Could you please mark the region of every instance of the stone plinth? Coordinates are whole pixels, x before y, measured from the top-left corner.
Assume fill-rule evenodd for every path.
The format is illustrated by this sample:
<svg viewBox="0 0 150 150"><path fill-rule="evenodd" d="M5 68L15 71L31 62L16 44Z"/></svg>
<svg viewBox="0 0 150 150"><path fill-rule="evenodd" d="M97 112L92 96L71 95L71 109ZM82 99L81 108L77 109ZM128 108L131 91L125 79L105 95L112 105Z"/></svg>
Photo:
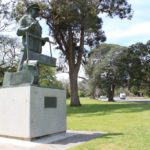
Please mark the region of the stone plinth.
<svg viewBox="0 0 150 150"><path fill-rule="evenodd" d="M66 131L66 95L64 90L56 89L43 88L34 86L26 85L24 86L17 87L1 88L0 91L0 136L5 136L24 139L29 140L39 137L47 135L60 133Z"/></svg>

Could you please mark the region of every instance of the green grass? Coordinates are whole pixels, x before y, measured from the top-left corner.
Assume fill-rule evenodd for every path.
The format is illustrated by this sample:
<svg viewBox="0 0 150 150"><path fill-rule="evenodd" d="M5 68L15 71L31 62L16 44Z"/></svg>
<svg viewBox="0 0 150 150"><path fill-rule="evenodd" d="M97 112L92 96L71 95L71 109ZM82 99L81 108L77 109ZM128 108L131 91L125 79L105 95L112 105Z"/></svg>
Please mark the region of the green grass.
<svg viewBox="0 0 150 150"><path fill-rule="evenodd" d="M67 125L69 130L75 130L94 131L98 131L107 132L107 134L87 142L83 144L76 147L69 149L72 150L150 150L150 103L136 102L117 102L113 103L107 102L103 102L90 99L81 99L82 107L72 107L68 106L67 113Z"/></svg>

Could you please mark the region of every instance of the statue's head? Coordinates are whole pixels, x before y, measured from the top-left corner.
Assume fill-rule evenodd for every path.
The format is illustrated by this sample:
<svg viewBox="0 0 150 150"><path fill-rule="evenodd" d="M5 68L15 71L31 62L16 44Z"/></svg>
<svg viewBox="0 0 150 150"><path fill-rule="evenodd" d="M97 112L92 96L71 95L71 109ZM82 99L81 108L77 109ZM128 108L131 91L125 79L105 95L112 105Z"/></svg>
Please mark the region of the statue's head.
<svg viewBox="0 0 150 150"><path fill-rule="evenodd" d="M38 4L36 3L31 3L27 6L27 10L26 10L28 14L29 12L32 16L33 17L35 18L39 16L40 8Z"/></svg>
<svg viewBox="0 0 150 150"><path fill-rule="evenodd" d="M40 8L38 4L36 3L29 3L27 7L27 12L29 12L33 9L36 9L40 11Z"/></svg>

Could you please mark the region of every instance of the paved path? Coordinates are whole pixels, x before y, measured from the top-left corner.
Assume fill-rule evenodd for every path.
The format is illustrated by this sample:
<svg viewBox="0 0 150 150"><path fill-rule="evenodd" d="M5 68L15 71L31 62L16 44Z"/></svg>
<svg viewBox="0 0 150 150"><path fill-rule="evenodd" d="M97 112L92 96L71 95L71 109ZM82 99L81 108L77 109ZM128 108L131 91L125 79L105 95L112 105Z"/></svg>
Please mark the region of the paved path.
<svg viewBox="0 0 150 150"><path fill-rule="evenodd" d="M0 137L0 150L65 150L71 147L73 147L83 143L92 139L95 138L102 136L102 135L106 133L100 132L96 132L78 131L67 131L67 133L66 133L51 137L47 137L33 141L34 142L18 140L14 139L4 138Z"/></svg>

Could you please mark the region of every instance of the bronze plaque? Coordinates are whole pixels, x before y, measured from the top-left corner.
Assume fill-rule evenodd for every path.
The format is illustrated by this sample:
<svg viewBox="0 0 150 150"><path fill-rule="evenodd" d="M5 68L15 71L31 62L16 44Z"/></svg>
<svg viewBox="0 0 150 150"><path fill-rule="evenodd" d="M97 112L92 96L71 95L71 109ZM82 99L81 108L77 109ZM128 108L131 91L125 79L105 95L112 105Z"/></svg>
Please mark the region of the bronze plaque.
<svg viewBox="0 0 150 150"><path fill-rule="evenodd" d="M44 108L56 108L57 106L57 98L55 97L44 97Z"/></svg>

